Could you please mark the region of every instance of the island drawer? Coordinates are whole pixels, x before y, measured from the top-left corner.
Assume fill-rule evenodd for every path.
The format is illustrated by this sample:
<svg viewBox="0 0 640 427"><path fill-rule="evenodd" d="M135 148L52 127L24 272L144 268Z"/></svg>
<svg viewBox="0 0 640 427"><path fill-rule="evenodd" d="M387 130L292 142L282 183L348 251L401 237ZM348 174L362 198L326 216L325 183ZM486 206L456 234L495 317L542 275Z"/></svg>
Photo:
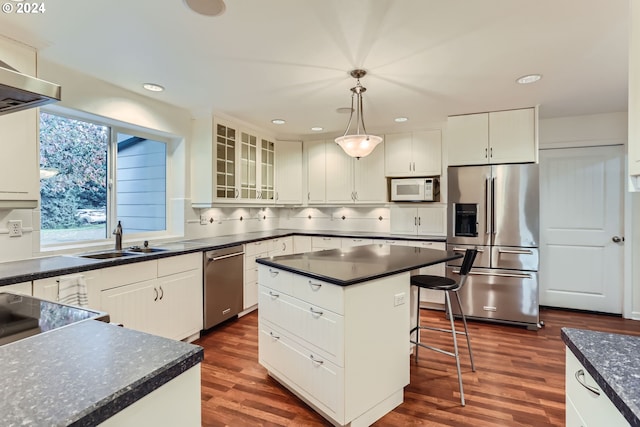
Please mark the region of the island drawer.
<svg viewBox="0 0 640 427"><path fill-rule="evenodd" d="M264 286L271 288L278 291L289 295L293 295L292 287L292 283L294 279L294 274L276 268L258 264L258 284Z"/></svg>
<svg viewBox="0 0 640 427"><path fill-rule="evenodd" d="M580 418L588 422L588 426L628 426L629 424L582 364L578 360L570 349L566 347L566 374L565 383L567 400L571 402L573 406L573 410L578 414ZM567 411L567 427L571 427L571 415L576 416L571 411ZM589 390L585 385L593 388L599 395Z"/></svg>
<svg viewBox="0 0 640 427"><path fill-rule="evenodd" d="M292 286L293 296L308 303L334 312L343 315L344 313L344 287L303 276L295 275L293 277Z"/></svg>
<svg viewBox="0 0 640 427"><path fill-rule="evenodd" d="M287 385L336 420L340 420L343 425L345 414L344 381L344 369L335 365L328 360L299 344L296 339L290 337L284 332L266 322L259 322L259 362L271 373L286 380Z"/></svg>
<svg viewBox="0 0 640 427"><path fill-rule="evenodd" d="M311 349L340 366L344 366L344 317L332 312L310 304L267 287L259 286L258 300L260 309L259 314L260 318L280 327L295 336Z"/></svg>

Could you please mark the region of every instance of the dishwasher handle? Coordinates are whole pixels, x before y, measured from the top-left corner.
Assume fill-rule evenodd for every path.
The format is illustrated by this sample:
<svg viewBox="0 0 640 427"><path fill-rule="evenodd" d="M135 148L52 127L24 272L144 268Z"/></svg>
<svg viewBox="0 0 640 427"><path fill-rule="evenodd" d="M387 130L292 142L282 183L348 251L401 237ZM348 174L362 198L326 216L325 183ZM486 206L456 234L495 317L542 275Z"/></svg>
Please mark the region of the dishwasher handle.
<svg viewBox="0 0 640 427"><path fill-rule="evenodd" d="M211 262L220 260L232 257L239 256L244 254L244 252L236 252L238 253L233 253L231 254L214 257L208 257L208 261Z"/></svg>

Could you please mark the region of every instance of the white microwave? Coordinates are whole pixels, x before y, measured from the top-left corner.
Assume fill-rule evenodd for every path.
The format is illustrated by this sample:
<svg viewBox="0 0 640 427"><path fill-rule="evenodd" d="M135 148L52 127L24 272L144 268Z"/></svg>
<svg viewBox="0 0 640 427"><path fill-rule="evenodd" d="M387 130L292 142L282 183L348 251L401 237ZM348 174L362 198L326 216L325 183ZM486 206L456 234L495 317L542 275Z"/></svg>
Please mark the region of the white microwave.
<svg viewBox="0 0 640 427"><path fill-rule="evenodd" d="M412 202L429 201L439 201L439 182L438 178L395 178L391 180L391 201L408 201Z"/></svg>

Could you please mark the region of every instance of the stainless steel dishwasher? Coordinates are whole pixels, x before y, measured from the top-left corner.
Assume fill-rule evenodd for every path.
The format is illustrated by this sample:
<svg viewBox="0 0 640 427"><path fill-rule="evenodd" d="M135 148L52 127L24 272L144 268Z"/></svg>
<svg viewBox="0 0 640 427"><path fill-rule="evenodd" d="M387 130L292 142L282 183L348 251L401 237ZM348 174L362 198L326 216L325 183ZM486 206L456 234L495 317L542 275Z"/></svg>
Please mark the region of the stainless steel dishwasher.
<svg viewBox="0 0 640 427"><path fill-rule="evenodd" d="M204 252L204 294L204 329L208 329L238 314L243 309L243 245Z"/></svg>

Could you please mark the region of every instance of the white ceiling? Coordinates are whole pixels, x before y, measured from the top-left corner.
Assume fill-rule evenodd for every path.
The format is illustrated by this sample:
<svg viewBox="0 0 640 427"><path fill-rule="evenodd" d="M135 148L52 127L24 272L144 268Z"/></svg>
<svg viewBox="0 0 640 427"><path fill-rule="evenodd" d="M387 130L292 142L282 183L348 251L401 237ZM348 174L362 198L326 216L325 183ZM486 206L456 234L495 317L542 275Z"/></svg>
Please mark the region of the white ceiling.
<svg viewBox="0 0 640 427"><path fill-rule="evenodd" d="M369 71L361 82L367 89L364 100L365 123L369 132L396 132L420 128L445 120L448 115L540 105L540 117L545 118L627 110L628 0L226 0L226 12L220 17L203 17L187 9L182 0L43 0L47 12L37 15L0 14L0 33L39 48L39 56L147 96L188 109L195 115L217 111L271 131L281 137L309 135L311 126L320 126L333 135L343 132L349 115L337 113L337 108L350 106L350 89L356 82L347 73L357 67ZM545 77L534 85L516 85L515 78L528 73L541 73ZM154 95L141 89L142 82L153 82L165 86L167 91ZM398 115L410 118L402 125L392 121ZM276 117L287 121L279 126L269 123Z"/></svg>

